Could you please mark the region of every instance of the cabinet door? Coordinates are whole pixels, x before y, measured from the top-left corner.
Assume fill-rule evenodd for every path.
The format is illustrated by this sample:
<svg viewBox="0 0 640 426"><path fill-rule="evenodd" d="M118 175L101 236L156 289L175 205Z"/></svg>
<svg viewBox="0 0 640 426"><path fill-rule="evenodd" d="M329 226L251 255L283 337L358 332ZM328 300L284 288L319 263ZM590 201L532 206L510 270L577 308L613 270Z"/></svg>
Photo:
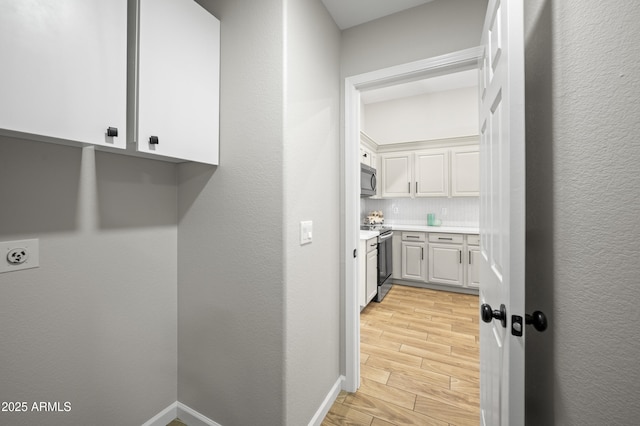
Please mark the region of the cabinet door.
<svg viewBox="0 0 640 426"><path fill-rule="evenodd" d="M420 151L415 153L415 186L414 190L417 197L449 197L449 151L445 149L434 150Z"/></svg>
<svg viewBox="0 0 640 426"><path fill-rule="evenodd" d="M471 245L468 249L467 279L467 286L473 288L479 288L479 272L480 252L479 247L471 247Z"/></svg>
<svg viewBox="0 0 640 426"><path fill-rule="evenodd" d="M374 250L368 253L367 252L366 269L366 303L370 302L377 294L377 284L378 272L377 268L378 260L378 250Z"/></svg>
<svg viewBox="0 0 640 426"><path fill-rule="evenodd" d="M428 280L429 282L460 286L464 285L463 279L462 254L463 246L455 244L429 244L429 271Z"/></svg>
<svg viewBox="0 0 640 426"><path fill-rule="evenodd" d="M2 0L0 4L0 54L3 62L0 68L0 134L26 136L36 140L58 142L72 141L125 149L126 144L127 56L127 0L74 0L58 1L36 0ZM118 137L107 136L108 127L118 128Z"/></svg>
<svg viewBox="0 0 640 426"><path fill-rule="evenodd" d="M477 146L453 148L451 151L451 161L452 165L451 180L452 189L451 196L479 196L479 181L480 177L479 170L479 150Z"/></svg>
<svg viewBox="0 0 640 426"><path fill-rule="evenodd" d="M382 197L411 197L411 192L412 171L411 162L411 154L399 154L397 155L384 155L382 158Z"/></svg>
<svg viewBox="0 0 640 426"><path fill-rule="evenodd" d="M219 54L220 22L193 0L140 0L138 54L138 128L136 141L139 151L192 161L218 165L219 119Z"/></svg>
<svg viewBox="0 0 640 426"><path fill-rule="evenodd" d="M402 273L401 278L410 280L425 281L426 273L425 243L402 242Z"/></svg>

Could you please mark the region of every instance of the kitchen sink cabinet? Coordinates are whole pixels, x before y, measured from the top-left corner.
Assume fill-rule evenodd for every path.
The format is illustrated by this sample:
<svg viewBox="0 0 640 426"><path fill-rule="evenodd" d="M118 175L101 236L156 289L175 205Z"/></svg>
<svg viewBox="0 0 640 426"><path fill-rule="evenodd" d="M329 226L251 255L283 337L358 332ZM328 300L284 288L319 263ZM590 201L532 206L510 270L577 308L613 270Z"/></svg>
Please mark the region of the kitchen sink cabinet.
<svg viewBox="0 0 640 426"><path fill-rule="evenodd" d="M3 0L0 4L0 52L2 59L0 70L0 134L48 142L88 144L121 149L126 148L127 122L126 108L127 96L127 0L68 0L64 2L11 0Z"/></svg>

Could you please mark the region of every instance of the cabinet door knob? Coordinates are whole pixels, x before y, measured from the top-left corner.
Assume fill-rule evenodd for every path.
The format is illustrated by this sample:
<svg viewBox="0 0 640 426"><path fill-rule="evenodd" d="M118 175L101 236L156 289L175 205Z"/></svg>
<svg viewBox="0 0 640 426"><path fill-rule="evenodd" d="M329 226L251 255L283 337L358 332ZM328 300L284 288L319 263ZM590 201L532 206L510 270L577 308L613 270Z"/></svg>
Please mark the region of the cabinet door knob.
<svg viewBox="0 0 640 426"><path fill-rule="evenodd" d="M107 136L112 137L117 137L118 135L118 129L114 127L108 127L107 132Z"/></svg>
<svg viewBox="0 0 640 426"><path fill-rule="evenodd" d="M156 136L150 136L149 140L149 144L159 144L159 138Z"/></svg>

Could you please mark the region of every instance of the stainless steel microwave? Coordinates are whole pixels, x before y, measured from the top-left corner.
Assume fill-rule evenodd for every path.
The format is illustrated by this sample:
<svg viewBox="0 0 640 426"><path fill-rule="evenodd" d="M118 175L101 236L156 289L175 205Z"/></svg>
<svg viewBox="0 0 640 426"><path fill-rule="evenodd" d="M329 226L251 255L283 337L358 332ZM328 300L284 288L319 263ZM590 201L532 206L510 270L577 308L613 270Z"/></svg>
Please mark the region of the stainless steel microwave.
<svg viewBox="0 0 640 426"><path fill-rule="evenodd" d="M362 163L361 164L361 173L360 177L361 191L361 197L370 197L376 194L376 169Z"/></svg>

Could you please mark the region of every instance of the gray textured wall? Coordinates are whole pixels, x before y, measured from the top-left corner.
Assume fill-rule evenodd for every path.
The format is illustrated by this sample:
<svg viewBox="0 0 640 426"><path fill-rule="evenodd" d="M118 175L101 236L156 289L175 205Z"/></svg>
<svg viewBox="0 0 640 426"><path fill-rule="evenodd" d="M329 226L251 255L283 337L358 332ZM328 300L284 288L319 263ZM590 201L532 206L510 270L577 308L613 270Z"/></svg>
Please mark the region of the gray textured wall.
<svg viewBox="0 0 640 426"><path fill-rule="evenodd" d="M40 238L40 268L0 274L0 401L51 402L71 402L71 411L67 413L0 413L0 425L88 425L141 424L176 400L177 366L176 308L177 190L175 165L171 164L51 144L0 137L0 182L8 182L20 177L20 185L0 185L0 241L30 238Z"/></svg>
<svg viewBox="0 0 640 426"><path fill-rule="evenodd" d="M290 426L307 424L339 377L340 295L339 256L340 239L339 206L339 116L340 112L339 75L340 32L320 0L299 0L288 3L286 17L287 38L285 142L284 146L285 242L286 304L286 424ZM313 243L300 247L300 220L313 220Z"/></svg>
<svg viewBox="0 0 640 426"><path fill-rule="evenodd" d="M640 185L640 119L640 79L638 71L640 52L640 5L630 0L620 2L527 0L526 7L527 185L527 310L542 309L549 317L551 329L541 334L530 331L527 335L527 423L533 425L633 425L640 419L640 367L637 362L640 351L640 281L639 244L640 229L638 189Z"/></svg>
<svg viewBox="0 0 640 426"><path fill-rule="evenodd" d="M284 416L284 319L283 138L284 90L283 61L283 4L281 0L254 1L244 0L210 0L201 3L221 20L221 61L220 166L216 168L193 164L179 165L178 352L178 396L180 401L225 426L282 424Z"/></svg>

